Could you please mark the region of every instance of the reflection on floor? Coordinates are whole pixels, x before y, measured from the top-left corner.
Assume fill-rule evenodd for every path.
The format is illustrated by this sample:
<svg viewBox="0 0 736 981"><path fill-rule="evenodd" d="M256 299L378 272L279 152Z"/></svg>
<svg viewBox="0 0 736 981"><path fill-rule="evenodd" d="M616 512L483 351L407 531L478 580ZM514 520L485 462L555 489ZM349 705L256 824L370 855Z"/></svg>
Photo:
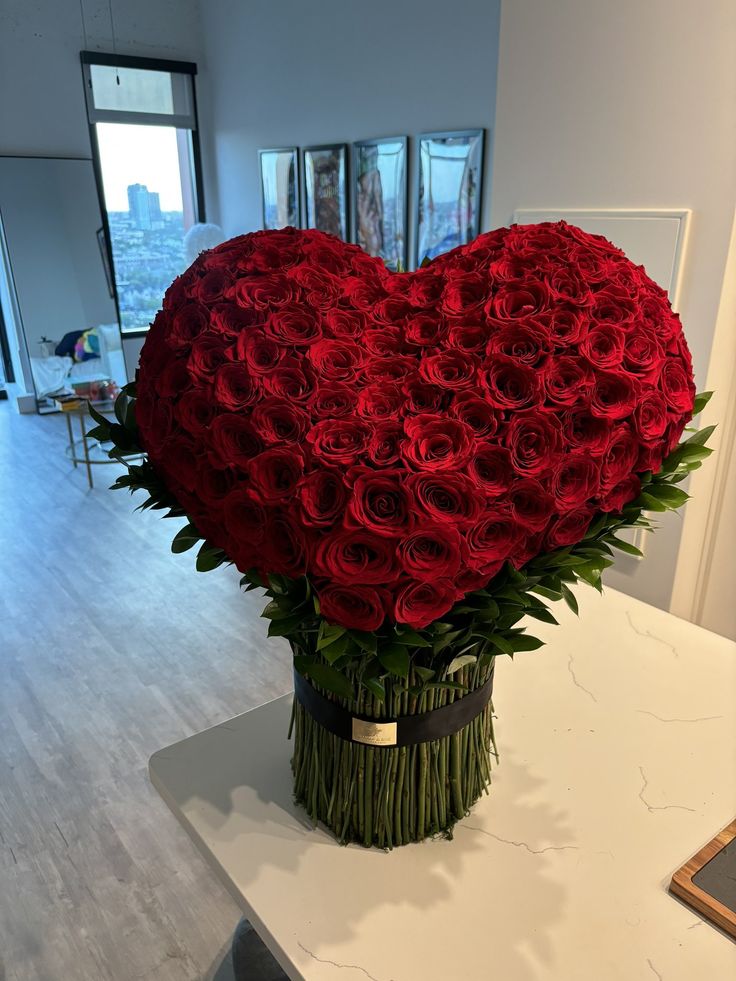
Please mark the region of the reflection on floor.
<svg viewBox="0 0 736 981"><path fill-rule="evenodd" d="M266 640L258 596L240 594L233 571L196 574L191 553L173 557L167 547L177 527L153 514L133 514L134 500L124 493L107 491L114 468L97 468L95 490L88 490L83 470L74 470L64 457L66 431L62 416L18 416L8 402L0 402L0 977L6 981L195 981L229 974L223 963L239 913L148 782L147 761L153 751L289 690L290 662L283 642Z"/></svg>

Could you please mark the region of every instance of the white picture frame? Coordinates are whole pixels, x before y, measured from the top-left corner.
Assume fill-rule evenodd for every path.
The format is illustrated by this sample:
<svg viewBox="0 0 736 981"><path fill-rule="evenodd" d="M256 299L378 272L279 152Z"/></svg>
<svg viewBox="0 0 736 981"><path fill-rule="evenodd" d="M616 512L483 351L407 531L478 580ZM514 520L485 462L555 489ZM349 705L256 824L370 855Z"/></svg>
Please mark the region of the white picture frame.
<svg viewBox="0 0 736 981"><path fill-rule="evenodd" d="M522 225L562 220L579 227L588 233L602 235L625 252L633 262L643 265L650 277L667 292L674 309L678 311L683 268L686 252L691 213L690 209L541 209L521 208L514 211L513 223ZM645 529L639 528L620 535L644 553L648 537Z"/></svg>

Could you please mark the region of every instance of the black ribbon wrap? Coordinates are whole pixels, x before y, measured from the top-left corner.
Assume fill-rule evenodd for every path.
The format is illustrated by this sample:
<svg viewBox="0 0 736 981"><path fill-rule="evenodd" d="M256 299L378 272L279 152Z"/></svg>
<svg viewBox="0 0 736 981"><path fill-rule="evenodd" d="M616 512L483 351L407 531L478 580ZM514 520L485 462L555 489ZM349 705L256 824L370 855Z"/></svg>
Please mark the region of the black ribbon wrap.
<svg viewBox="0 0 736 981"><path fill-rule="evenodd" d="M465 727L485 709L491 697L493 685L494 665L489 676L483 686L467 694L452 703L421 714L379 719L354 714L319 693L302 674L294 670L294 694L305 710L323 727L343 740L356 743L381 747L399 747L438 740L456 733ZM369 738L354 738L356 730L377 728L385 732L395 725L395 737L389 736L390 740Z"/></svg>

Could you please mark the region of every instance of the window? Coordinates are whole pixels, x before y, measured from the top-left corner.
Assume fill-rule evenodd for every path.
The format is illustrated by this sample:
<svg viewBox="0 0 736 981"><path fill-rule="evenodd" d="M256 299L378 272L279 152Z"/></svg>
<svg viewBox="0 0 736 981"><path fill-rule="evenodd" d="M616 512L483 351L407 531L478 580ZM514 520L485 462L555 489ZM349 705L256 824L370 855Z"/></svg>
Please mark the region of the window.
<svg viewBox="0 0 736 981"><path fill-rule="evenodd" d="M98 181L106 217L106 232L110 244L121 327L125 333L146 331L159 308L166 288L187 266L184 237L193 224L204 220L200 174L193 64L111 56L82 52L82 59L88 112Z"/></svg>

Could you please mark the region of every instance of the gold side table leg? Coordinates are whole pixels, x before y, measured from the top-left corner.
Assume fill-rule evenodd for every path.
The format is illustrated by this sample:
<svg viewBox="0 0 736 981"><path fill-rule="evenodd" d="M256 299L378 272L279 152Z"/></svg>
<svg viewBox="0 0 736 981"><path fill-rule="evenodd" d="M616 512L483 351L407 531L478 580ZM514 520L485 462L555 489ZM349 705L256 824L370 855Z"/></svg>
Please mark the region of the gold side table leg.
<svg viewBox="0 0 736 981"><path fill-rule="evenodd" d="M89 446L86 433L85 422L85 413L83 412L79 414L82 440L83 444L83 454L86 466L89 488L93 490L93 480L89 454Z"/></svg>
<svg viewBox="0 0 736 981"><path fill-rule="evenodd" d="M72 413L65 413L70 451L70 456L71 456L74 468L76 469L78 465L75 457L74 442L71 417Z"/></svg>

